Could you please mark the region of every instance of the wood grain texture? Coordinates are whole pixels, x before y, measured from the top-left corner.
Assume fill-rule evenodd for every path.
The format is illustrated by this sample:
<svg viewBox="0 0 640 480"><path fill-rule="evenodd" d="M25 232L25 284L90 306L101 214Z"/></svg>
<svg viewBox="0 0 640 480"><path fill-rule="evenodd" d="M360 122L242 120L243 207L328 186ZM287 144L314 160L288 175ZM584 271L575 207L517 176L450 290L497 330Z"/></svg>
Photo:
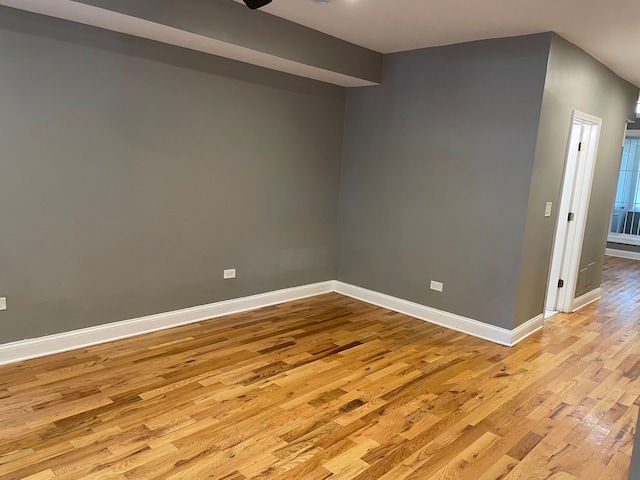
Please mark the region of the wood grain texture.
<svg viewBox="0 0 640 480"><path fill-rule="evenodd" d="M505 480L528 479L627 479L640 394L640 262L607 257L602 300L574 314L551 317L541 331L512 348L502 347L336 294L328 294L0 368L0 479L273 479Z"/></svg>

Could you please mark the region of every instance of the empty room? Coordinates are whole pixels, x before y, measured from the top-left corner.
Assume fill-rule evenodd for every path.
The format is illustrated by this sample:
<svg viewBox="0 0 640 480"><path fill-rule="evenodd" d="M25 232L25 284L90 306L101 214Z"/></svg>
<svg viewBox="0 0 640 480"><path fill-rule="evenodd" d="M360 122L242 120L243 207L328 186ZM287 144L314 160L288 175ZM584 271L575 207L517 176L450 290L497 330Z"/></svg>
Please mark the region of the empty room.
<svg viewBox="0 0 640 480"><path fill-rule="evenodd" d="M378 479L393 480L640 479L640 439L634 449L640 399L640 127L637 8L630 2L347 0L0 0L0 479L168 479L271 480Z"/></svg>

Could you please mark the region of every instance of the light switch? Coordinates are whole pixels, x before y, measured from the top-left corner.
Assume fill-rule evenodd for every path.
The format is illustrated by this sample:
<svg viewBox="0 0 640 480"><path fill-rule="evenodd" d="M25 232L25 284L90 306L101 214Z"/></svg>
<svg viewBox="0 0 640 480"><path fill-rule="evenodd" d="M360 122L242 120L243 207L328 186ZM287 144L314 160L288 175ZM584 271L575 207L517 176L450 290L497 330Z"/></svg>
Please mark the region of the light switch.
<svg viewBox="0 0 640 480"><path fill-rule="evenodd" d="M545 217L549 217L551 216L552 208L552 202L547 202L545 207L545 211L544 215Z"/></svg>

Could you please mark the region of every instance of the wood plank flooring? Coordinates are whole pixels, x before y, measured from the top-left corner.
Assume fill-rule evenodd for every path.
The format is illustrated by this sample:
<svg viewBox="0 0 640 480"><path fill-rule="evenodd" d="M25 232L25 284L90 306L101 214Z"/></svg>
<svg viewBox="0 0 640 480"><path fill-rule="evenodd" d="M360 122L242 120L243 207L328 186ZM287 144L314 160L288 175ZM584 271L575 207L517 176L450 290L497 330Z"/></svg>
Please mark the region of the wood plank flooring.
<svg viewBox="0 0 640 480"><path fill-rule="evenodd" d="M0 478L5 479L255 479L346 479L599 480L627 478L640 393L640 262L608 257L605 268L604 299L573 315L559 314L546 321L545 329L511 349L496 345L335 294L321 296L0 368Z"/></svg>

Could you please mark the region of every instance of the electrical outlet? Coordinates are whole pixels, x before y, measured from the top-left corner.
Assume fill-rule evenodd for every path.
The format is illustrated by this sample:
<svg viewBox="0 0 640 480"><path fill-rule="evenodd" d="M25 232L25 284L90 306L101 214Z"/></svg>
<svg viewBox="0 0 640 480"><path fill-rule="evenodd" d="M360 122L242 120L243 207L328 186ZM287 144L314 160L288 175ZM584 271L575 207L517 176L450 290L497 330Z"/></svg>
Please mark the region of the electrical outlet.
<svg viewBox="0 0 640 480"><path fill-rule="evenodd" d="M7 304L6 297L1 297L0 300L0 311L2 310L6 310L7 308Z"/></svg>
<svg viewBox="0 0 640 480"><path fill-rule="evenodd" d="M226 279L232 279L236 277L236 269L225 269L223 273L223 278Z"/></svg>
<svg viewBox="0 0 640 480"><path fill-rule="evenodd" d="M442 292L443 290L443 283L435 281L432 280L430 283L430 288L435 291Z"/></svg>

